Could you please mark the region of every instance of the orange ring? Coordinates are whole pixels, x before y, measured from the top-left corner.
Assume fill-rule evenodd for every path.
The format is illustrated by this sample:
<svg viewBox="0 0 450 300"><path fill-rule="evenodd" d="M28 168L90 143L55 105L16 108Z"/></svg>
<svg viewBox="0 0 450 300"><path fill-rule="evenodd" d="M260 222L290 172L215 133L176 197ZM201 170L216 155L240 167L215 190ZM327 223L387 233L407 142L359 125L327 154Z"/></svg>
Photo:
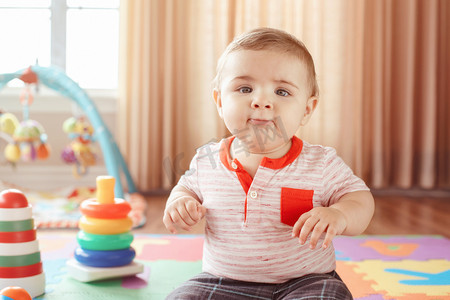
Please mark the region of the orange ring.
<svg viewBox="0 0 450 300"><path fill-rule="evenodd" d="M26 266L16 267L0 267L0 278L18 278L34 276L43 273L42 262L40 262L35 264Z"/></svg>
<svg viewBox="0 0 450 300"><path fill-rule="evenodd" d="M36 231L37 230L33 229L31 230L15 232L0 232L0 243L21 243L28 242L32 241L36 239Z"/></svg>
<svg viewBox="0 0 450 300"><path fill-rule="evenodd" d="M80 208L82 214L88 217L94 218L105 219L117 219L126 218L131 210L131 207L129 203L123 199L116 199L114 204L103 204L98 202L94 199L89 199L82 202Z"/></svg>

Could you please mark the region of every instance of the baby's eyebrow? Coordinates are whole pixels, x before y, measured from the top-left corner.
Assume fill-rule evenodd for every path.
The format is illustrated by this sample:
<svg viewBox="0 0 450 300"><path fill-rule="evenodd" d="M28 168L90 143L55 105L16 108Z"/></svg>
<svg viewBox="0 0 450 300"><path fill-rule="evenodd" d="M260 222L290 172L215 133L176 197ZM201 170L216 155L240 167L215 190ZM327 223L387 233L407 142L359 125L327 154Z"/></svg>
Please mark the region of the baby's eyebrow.
<svg viewBox="0 0 450 300"><path fill-rule="evenodd" d="M293 83L289 81L283 80L275 80L276 83L282 84L286 84L291 86L297 89L299 89L298 86Z"/></svg>
<svg viewBox="0 0 450 300"><path fill-rule="evenodd" d="M253 77L245 75L243 76L239 76L235 77L230 81L235 81L240 80L249 81L253 80Z"/></svg>

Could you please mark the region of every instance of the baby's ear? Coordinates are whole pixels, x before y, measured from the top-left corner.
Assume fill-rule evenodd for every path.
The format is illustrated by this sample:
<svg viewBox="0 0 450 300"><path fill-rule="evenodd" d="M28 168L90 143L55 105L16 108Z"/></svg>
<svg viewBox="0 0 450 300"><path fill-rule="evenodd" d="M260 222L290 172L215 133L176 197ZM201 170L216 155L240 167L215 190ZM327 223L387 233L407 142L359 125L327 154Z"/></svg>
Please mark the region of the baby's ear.
<svg viewBox="0 0 450 300"><path fill-rule="evenodd" d="M312 114L317 106L319 100L318 99L316 96L313 96L309 98L306 103L306 107L304 115L302 118L301 125L303 126L307 124Z"/></svg>
<svg viewBox="0 0 450 300"><path fill-rule="evenodd" d="M216 107L218 111L220 117L223 118L222 109L222 107L221 94L219 89L215 88L213 90L213 97L216 104Z"/></svg>

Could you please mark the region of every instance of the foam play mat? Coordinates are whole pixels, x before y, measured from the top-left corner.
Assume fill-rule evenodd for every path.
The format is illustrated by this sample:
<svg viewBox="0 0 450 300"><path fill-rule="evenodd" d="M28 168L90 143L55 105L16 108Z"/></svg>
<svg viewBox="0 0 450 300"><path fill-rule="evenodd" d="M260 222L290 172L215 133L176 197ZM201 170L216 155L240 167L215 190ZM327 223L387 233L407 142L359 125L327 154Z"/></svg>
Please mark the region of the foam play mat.
<svg viewBox="0 0 450 300"><path fill-rule="evenodd" d="M359 236L357 237L339 237L334 240L337 259L337 271L349 287L355 299L366 300L398 299L435 300L450 299L450 240L439 236ZM44 231L38 233L46 281L46 294L35 299L62 299L66 300L113 299L164 299L167 294L184 281L201 271L203 236L199 235L136 235L132 245L136 251L136 260L144 265L144 272L132 277L88 283L81 283L69 277L66 272L66 260L72 257L76 246L75 233L60 234Z"/></svg>

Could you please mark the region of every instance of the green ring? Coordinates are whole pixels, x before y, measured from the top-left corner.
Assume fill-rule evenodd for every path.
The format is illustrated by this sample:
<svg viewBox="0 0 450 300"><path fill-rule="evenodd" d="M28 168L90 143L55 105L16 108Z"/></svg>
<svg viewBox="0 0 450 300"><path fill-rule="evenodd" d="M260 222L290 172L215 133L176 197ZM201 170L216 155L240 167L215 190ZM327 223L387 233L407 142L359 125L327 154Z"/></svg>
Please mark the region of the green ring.
<svg viewBox="0 0 450 300"><path fill-rule="evenodd" d="M41 259L40 252L37 252L25 255L13 256L0 256L0 267L18 267L32 265L41 262Z"/></svg>
<svg viewBox="0 0 450 300"><path fill-rule="evenodd" d="M26 231L34 229L34 219L25 219L27 220L11 221L0 221L0 232L15 232Z"/></svg>
<svg viewBox="0 0 450 300"><path fill-rule="evenodd" d="M107 235L92 234L81 230L77 235L77 241L82 249L91 250L101 250L105 251L110 250L118 250L125 249L129 248L133 240L133 235L129 232L119 234Z"/></svg>

